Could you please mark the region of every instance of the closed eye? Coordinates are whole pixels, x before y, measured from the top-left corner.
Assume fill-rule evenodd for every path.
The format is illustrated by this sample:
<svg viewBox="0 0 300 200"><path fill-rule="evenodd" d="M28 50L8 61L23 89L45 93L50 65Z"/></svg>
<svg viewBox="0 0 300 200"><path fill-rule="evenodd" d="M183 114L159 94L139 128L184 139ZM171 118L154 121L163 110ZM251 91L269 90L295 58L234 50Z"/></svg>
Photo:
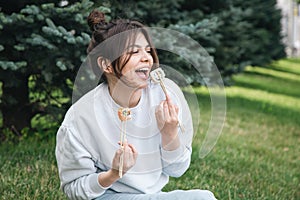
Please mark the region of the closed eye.
<svg viewBox="0 0 300 200"><path fill-rule="evenodd" d="M140 49L136 49L138 50L134 50L127 53L132 54L137 54L143 51ZM151 53L151 49L146 49L144 50L148 53Z"/></svg>
<svg viewBox="0 0 300 200"><path fill-rule="evenodd" d="M135 54L139 53L139 50L134 50L136 51L131 51L130 54Z"/></svg>
<svg viewBox="0 0 300 200"><path fill-rule="evenodd" d="M149 44L143 47L143 46L138 45L134 44L135 45L131 45L127 48L128 52L126 53L131 54L135 54L140 53L141 50L142 52L143 48L147 53L151 53L151 48Z"/></svg>

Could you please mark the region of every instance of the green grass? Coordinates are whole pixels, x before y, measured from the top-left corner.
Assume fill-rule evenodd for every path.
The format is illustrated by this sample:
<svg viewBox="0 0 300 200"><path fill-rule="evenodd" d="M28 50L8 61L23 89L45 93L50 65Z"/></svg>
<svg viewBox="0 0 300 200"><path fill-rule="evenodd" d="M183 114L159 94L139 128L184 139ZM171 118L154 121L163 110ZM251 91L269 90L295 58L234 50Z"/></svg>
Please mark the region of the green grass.
<svg viewBox="0 0 300 200"><path fill-rule="evenodd" d="M194 140L193 146L194 152L191 167L181 179L172 179L165 190L199 188L212 190L218 199L266 199L273 200L300 199L300 76L300 60L285 59L266 67L248 67L244 73L234 76L235 86L226 88L227 104L227 115L222 134L212 152L203 159L199 159L199 149L210 119L210 96L205 88L196 88L200 104L202 128Z"/></svg>
<svg viewBox="0 0 300 200"><path fill-rule="evenodd" d="M1 144L0 151L0 189L1 199L5 200L16 199L32 200L33 199L66 199L59 189L59 179L58 179L56 163L54 153L55 140L53 136L51 140L46 141L34 139L28 139L21 141L18 145L8 144Z"/></svg>
<svg viewBox="0 0 300 200"><path fill-rule="evenodd" d="M194 139L193 146L192 162L188 171L180 178L171 178L165 190L200 188L212 190L216 197L223 200L239 199L280 200L293 200L300 199L300 59L284 59L265 67L247 67L245 73L234 76L235 86L226 88L227 102L227 115L222 134L213 150L203 159L199 159L199 151L210 120L210 97L208 91L204 88L194 88L198 98L201 114L201 124ZM55 141L54 134L48 141L44 138L36 139L26 139L17 144L0 144L0 193L2 199L66 199L59 189L59 182L54 154Z"/></svg>

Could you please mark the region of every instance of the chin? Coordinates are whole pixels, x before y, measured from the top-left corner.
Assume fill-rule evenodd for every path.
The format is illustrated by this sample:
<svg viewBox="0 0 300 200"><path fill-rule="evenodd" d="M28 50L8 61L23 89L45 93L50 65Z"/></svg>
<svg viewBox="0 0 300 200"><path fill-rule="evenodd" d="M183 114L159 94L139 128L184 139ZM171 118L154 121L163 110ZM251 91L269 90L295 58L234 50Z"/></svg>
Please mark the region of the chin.
<svg viewBox="0 0 300 200"><path fill-rule="evenodd" d="M138 88L141 89L147 88L148 84L148 81L146 81L138 84Z"/></svg>
<svg viewBox="0 0 300 200"><path fill-rule="evenodd" d="M142 89L147 88L148 84L143 84L145 85L140 85L138 88Z"/></svg>

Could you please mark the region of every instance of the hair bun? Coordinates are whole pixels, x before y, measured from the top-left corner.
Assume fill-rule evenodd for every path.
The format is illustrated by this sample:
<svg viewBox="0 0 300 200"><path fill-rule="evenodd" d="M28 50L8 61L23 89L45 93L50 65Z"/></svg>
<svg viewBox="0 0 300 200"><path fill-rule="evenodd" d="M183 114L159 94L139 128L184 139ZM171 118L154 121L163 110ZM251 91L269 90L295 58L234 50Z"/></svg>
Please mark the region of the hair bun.
<svg viewBox="0 0 300 200"><path fill-rule="evenodd" d="M91 31L95 31L96 24L97 25L98 25L102 23L105 23L105 17L104 13L101 12L97 10L93 10L89 15L87 19L87 21Z"/></svg>

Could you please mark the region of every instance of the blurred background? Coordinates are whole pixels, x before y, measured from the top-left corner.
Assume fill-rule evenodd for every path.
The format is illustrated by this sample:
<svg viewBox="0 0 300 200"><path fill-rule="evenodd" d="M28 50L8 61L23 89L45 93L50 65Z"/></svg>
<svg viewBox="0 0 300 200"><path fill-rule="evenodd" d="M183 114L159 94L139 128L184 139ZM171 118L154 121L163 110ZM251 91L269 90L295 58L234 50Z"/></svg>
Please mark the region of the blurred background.
<svg viewBox="0 0 300 200"><path fill-rule="evenodd" d="M220 72L226 88L227 100L227 116L222 135L213 151L204 159L199 159L198 152L209 124L211 110L210 97L205 80L195 72L194 68L181 57L167 52L159 52L160 63L170 66L182 73L197 95L201 112L201 123L194 141L193 161L190 169L182 179L172 179L164 190L200 188L213 190L218 199L300 199L300 176L299 172L300 160L300 86L300 0L171 0L167 1L157 0L148 1L144 0L99 0L95 1L85 0L80 1L66 0L28 0L8 1L0 0L0 167L0 195L6 199L16 198L25 199L65 199L59 189L59 183L54 155L55 135L65 113L72 103L72 93L74 81L81 64L87 56L86 50L91 34L85 21L91 10L98 9L105 13L106 19L123 18L137 19L150 27L161 27L171 29L186 34L203 46L210 56L200 62L207 63L214 61ZM177 42L169 40L165 44L173 44Z"/></svg>
<svg viewBox="0 0 300 200"><path fill-rule="evenodd" d="M300 15L299 0L297 4L297 2L290 0L278 0L277 2L278 6L281 10L281 21L283 40L286 47L286 52L288 56L293 57L299 57L300 55Z"/></svg>
<svg viewBox="0 0 300 200"><path fill-rule="evenodd" d="M70 104L68 99L71 95L72 83L79 68L86 55L85 50L90 38L90 33L86 24L86 18L91 9L98 8L106 13L107 19L120 17L125 18L138 19L147 25L153 27L163 27L178 31L188 35L202 45L212 57L223 77L224 82L228 85L232 84L230 79L232 75L243 71L246 66L264 65L287 56L292 57L299 56L300 47L299 16L299 4L291 0L274 0L262 1L254 0L247 2L237 0L227 1L211 1L199 0L187 1L179 0L147 2L143 1L31 1L25 1L1 2L1 42L0 46L1 84L1 101L2 127L12 130L14 134L21 135L21 130L27 127L31 128L32 118L44 115L53 115L56 122L58 113L65 110ZM182 60L176 56L162 53L160 57L161 63L171 66L176 61L175 69L185 74L189 79L189 84L205 84L203 80Z"/></svg>

